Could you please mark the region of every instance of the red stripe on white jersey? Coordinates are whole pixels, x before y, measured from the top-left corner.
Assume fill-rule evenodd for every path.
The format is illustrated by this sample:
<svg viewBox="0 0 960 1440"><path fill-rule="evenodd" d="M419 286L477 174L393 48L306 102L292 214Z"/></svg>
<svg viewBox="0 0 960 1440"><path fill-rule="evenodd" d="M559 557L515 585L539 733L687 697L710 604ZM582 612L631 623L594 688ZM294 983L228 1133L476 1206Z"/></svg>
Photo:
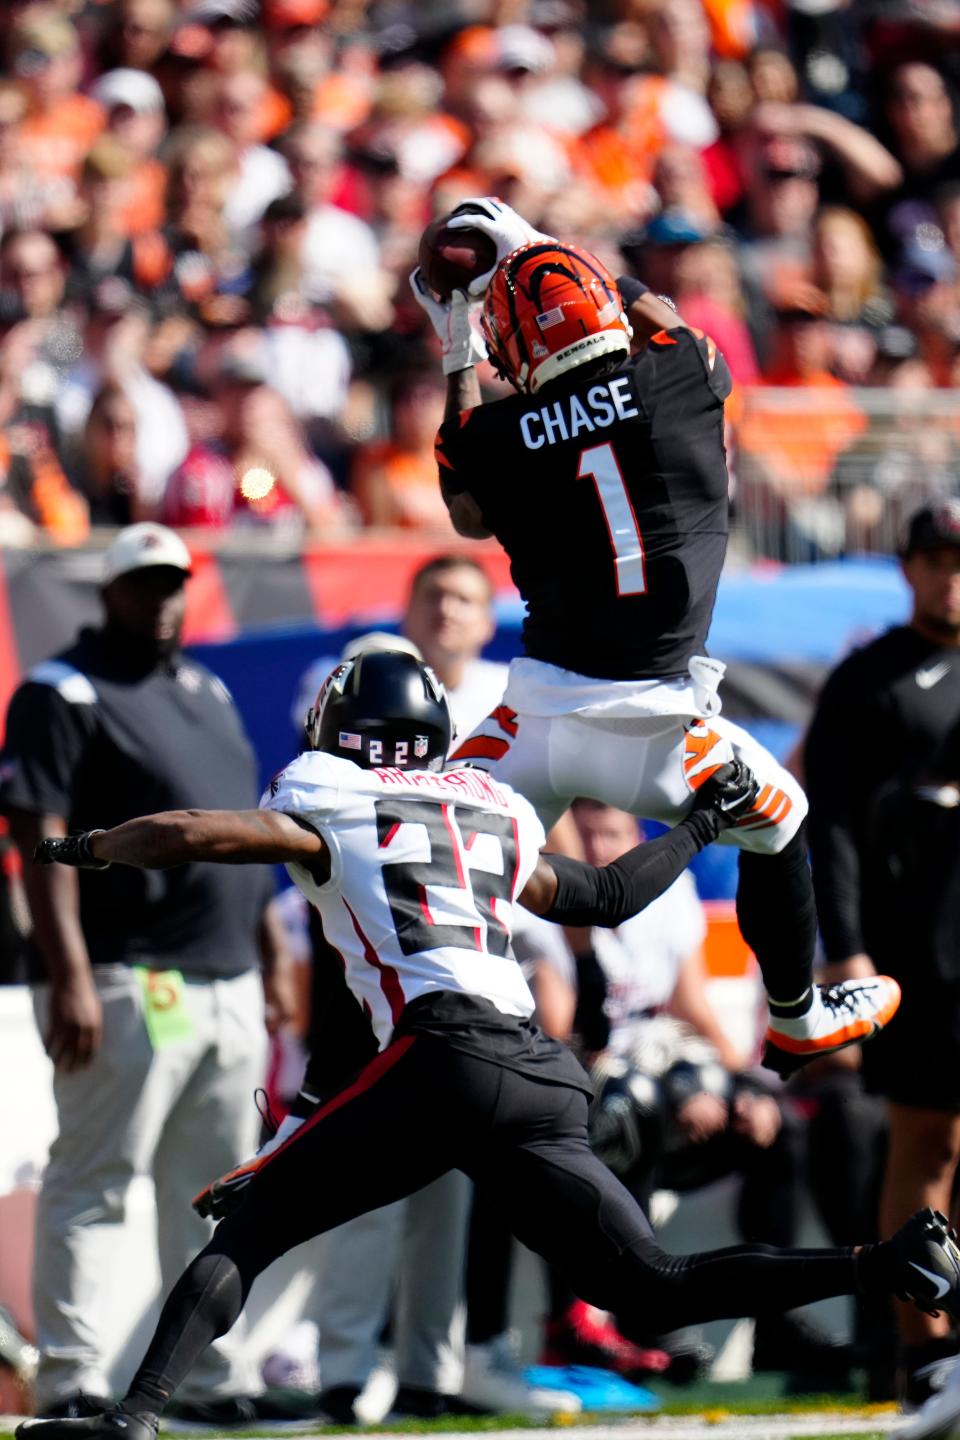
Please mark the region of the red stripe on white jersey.
<svg viewBox="0 0 960 1440"><path fill-rule="evenodd" d="M353 1083L346 1089L322 1106L312 1115L280 1146L262 1159L257 1169L258 1173L267 1165L274 1161L322 1120L371 1089L406 1053L415 1042L416 1037L409 1034L392 1043L370 1061Z"/></svg>
<svg viewBox="0 0 960 1440"><path fill-rule="evenodd" d="M398 1021L406 1002L396 970L382 961L360 925L355 913L345 898L341 896L342 901L349 914L355 931L361 943L366 961L378 971L382 990L390 1008L391 1018L395 1026Z"/></svg>

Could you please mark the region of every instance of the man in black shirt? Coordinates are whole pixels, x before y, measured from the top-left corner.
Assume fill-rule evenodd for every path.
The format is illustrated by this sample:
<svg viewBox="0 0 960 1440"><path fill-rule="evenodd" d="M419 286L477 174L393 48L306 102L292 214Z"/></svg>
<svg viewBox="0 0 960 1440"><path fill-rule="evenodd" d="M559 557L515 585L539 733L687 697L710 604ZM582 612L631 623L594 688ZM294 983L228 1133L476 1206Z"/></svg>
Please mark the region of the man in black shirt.
<svg viewBox="0 0 960 1440"><path fill-rule="evenodd" d="M889 1100L890 1147L881 1206L881 1231L888 1235L917 1202L949 1205L960 1146L960 948L955 944L960 892L932 868L919 831L941 834L936 804L914 800L915 788L940 777L938 757L946 739L960 722L960 501L952 500L916 512L910 523L902 566L913 595L912 618L846 658L827 679L806 742L806 779L811 802L810 839L820 924L826 954L837 975L871 974L876 964L888 968L903 986L903 1005L895 1024L862 1057L866 1085ZM957 1349L946 1321L902 1313L906 1400L915 1403L929 1394L929 1374L911 1379ZM955 867L956 856L945 854L941 864ZM948 850L957 832L948 824Z"/></svg>
<svg viewBox="0 0 960 1440"><path fill-rule="evenodd" d="M882 976L821 990L811 982L817 920L802 831L806 800L795 780L745 732L719 716L718 686L724 666L703 654L726 548L728 503L723 406L732 381L714 342L683 324L672 307L634 279L614 280L594 255L538 234L499 200L483 199L464 203L446 225L483 230L497 245L498 266L471 282L470 290L485 294L481 338L471 329L468 298L462 290L443 303L430 292L419 269L412 277L413 292L434 323L443 346L449 400L437 447L441 487L456 529L470 536L496 535L510 556L512 574L527 607L523 658L512 662L503 702L451 758L484 766L528 797L548 829L576 796L587 796L637 815L676 825L709 775L735 756L750 766L761 786L754 808L723 839L740 850L737 908L740 925L760 964L771 1007L765 1061L783 1075L832 1050L870 1037L892 1016L898 1003L898 986ZM474 366L488 348L495 367L519 393L483 406Z"/></svg>
<svg viewBox="0 0 960 1440"><path fill-rule="evenodd" d="M158 1194L160 1262L165 1289L209 1236L208 1226L190 1210L190 1198L211 1169L234 1162L254 1145L256 1117L248 1097L264 1076L266 1039L259 950L276 956L265 914L272 890L271 875L195 863L160 876L119 869L101 873L44 870L28 862L38 840L88 826L99 816L115 824L165 805L247 805L257 793L255 759L230 696L220 680L178 652L191 556L173 531L148 522L123 530L106 555L103 595L105 623L32 671L11 699L0 776L0 799L25 862L24 875L34 926L30 955L38 1021L51 1061L59 1124L39 1201L34 1283L40 1357L36 1400L41 1413L77 1414L81 1394L109 1394L93 1297L102 1281L95 1243L98 1227L122 1222L127 1185L137 1173L153 1172ZM241 1393L260 1388L257 1375L244 1373L234 1347L209 1352L192 1395L222 1397L222 1421L251 1418ZM282 1016L286 1006L282 990L274 991Z"/></svg>

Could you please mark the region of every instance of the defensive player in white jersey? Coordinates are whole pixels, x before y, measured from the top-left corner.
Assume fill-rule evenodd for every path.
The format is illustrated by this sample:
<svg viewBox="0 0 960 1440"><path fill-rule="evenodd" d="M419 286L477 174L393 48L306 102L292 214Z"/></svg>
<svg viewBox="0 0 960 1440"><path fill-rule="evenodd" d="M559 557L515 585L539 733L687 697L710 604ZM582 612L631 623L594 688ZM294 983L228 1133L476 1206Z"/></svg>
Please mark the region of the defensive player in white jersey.
<svg viewBox="0 0 960 1440"><path fill-rule="evenodd" d="M617 923L659 893L695 853L754 803L756 783L744 766L725 767L701 787L693 811L673 831L602 868L538 854L544 831L527 801L480 771L441 771L451 732L443 690L427 668L410 656L380 651L336 668L307 719L309 749L274 779L257 812L179 811L136 819L114 829L42 841L36 859L98 868L115 862L157 869L191 860L286 862L297 884L322 913L326 935L342 952L347 982L368 1014L382 1048L346 1088L314 1111L282 1144L247 1168L241 1199L174 1287L131 1389L119 1406L86 1418L24 1421L20 1440L70 1440L79 1436L153 1440L166 1402L206 1345L235 1322L255 1277L279 1255L316 1234L412 1192L451 1168L460 1168L486 1189L520 1239L564 1268L578 1295L627 1319L636 1335L722 1316L761 1314L860 1289L879 1296L895 1293L960 1314L960 1254L942 1218L929 1211L914 1216L889 1242L847 1250L779 1251L756 1245L676 1258L660 1249L639 1207L589 1148L586 1126L590 1082L569 1051L530 1024L533 1001L509 948L508 909L514 898L547 917L578 924Z"/></svg>

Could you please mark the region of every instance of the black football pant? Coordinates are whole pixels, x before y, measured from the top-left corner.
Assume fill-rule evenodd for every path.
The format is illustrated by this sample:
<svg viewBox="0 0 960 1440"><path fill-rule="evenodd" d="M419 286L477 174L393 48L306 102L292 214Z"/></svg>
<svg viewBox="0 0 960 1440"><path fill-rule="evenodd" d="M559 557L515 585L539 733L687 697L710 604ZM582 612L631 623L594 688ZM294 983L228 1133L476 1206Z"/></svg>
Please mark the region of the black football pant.
<svg viewBox="0 0 960 1440"><path fill-rule="evenodd" d="M519 1239L564 1270L576 1295L616 1314L636 1333L665 1332L696 1321L784 1310L855 1289L856 1263L850 1251L781 1251L754 1245L674 1258L660 1249L638 1204L589 1148L586 1132L587 1098L567 1085L546 1083L458 1051L433 1035L419 1033L396 1040L364 1069L355 1082L319 1110L262 1165L238 1210L220 1224L210 1243L184 1273L165 1302L156 1332L127 1397L131 1407L159 1411L205 1347L235 1322L256 1276L284 1252L316 1235L416 1191L450 1168L461 1168L484 1189Z"/></svg>

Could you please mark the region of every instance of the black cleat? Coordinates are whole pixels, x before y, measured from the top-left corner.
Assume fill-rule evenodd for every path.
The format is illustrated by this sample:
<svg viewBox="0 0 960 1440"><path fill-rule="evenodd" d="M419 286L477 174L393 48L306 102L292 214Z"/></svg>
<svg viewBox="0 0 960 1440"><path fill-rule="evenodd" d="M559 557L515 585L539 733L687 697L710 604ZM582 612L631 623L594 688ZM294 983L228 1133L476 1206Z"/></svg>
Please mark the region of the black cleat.
<svg viewBox="0 0 960 1440"><path fill-rule="evenodd" d="M893 1247L896 1256L898 1286L896 1292L899 1298L912 1301L921 1311L935 1315L944 1310L955 1321L960 1320L960 1254L955 1235L944 1215L930 1207L916 1213L900 1227L888 1243Z"/></svg>
<svg viewBox="0 0 960 1440"><path fill-rule="evenodd" d="M156 1440L159 1422L156 1416L140 1413L134 1414L124 1411L118 1404L92 1416L69 1418L26 1419L15 1429L15 1440Z"/></svg>

